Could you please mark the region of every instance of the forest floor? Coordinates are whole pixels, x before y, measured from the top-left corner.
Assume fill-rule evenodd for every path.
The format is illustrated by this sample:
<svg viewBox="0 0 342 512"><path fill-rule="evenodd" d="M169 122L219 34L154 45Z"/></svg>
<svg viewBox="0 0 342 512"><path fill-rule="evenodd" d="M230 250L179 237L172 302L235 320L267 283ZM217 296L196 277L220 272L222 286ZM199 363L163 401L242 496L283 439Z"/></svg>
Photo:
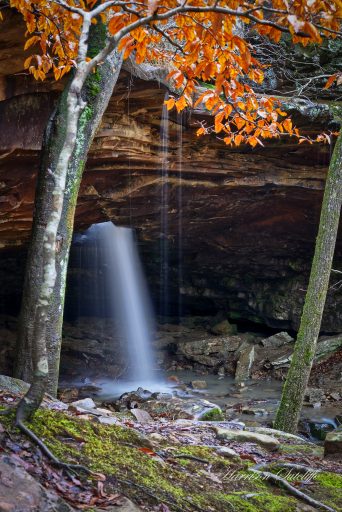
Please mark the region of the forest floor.
<svg viewBox="0 0 342 512"><path fill-rule="evenodd" d="M95 410L87 412L73 406L62 406L61 402L46 401L29 426L63 462L83 464L90 469L92 474L75 473L54 467L41 451L13 426L13 416L0 417L0 512L64 512L75 510L126 512L150 511L167 512L288 512L321 510L342 511L342 463L324 458L323 447L304 439L268 429L253 430L225 421L172 420L164 417L148 417L131 412L117 413L100 409L108 424L101 424ZM14 404L20 395L2 391L0 395L1 408ZM23 473L40 488L44 495L44 500L33 492L34 486L25 484L23 475L15 475L16 470ZM321 507L293 495L293 489L321 503Z"/></svg>

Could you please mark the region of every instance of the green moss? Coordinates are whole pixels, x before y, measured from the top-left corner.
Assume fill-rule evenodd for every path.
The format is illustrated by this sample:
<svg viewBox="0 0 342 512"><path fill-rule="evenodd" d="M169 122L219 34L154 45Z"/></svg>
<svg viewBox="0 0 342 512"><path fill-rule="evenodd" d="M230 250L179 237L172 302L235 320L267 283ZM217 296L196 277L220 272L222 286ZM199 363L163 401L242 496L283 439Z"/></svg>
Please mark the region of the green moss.
<svg viewBox="0 0 342 512"><path fill-rule="evenodd" d="M319 457L323 457L324 448L315 444L305 444L301 445L297 444L285 444L285 443L280 445L279 450L281 453L288 454L298 454L299 457L302 454L310 455Z"/></svg>
<svg viewBox="0 0 342 512"><path fill-rule="evenodd" d="M217 407L203 413L198 419L201 421L223 421L224 419L223 413L222 412L220 408Z"/></svg>
<svg viewBox="0 0 342 512"><path fill-rule="evenodd" d="M312 483L312 487L314 492L315 498L328 504L336 510L338 511L342 511L342 475L328 472L322 472L317 475Z"/></svg>
<svg viewBox="0 0 342 512"><path fill-rule="evenodd" d="M174 446L168 452L171 461L171 454L196 456L203 461L175 458L171 464L143 449L148 441L135 430L114 425L108 426L70 416L64 413L39 409L29 427L42 438L50 449L62 460L86 465L92 470L114 477L118 480L120 489L134 501L142 502L151 507L158 503L166 503L172 512L179 510L186 512L192 512L197 509L215 512L270 512L295 511L297 500L286 495L285 491L275 488L257 475L248 471L249 462L242 460L237 462L218 455L214 449L206 446ZM322 496L321 500L326 502L324 492L336 491L342 480L342 476L320 473L315 483ZM12 434L16 436L12 417L0 417L0 420Z"/></svg>
<svg viewBox="0 0 342 512"><path fill-rule="evenodd" d="M330 488L335 488L341 490L342 490L342 475L333 473L325 472L321 472L315 477L315 481L320 483L323 487Z"/></svg>
<svg viewBox="0 0 342 512"><path fill-rule="evenodd" d="M246 493L238 493L240 494L226 496L226 500L233 506L236 512L262 512L266 511L271 512L293 512L297 510L296 505L296 500L292 498L283 496L274 495L268 492L263 492L246 497Z"/></svg>

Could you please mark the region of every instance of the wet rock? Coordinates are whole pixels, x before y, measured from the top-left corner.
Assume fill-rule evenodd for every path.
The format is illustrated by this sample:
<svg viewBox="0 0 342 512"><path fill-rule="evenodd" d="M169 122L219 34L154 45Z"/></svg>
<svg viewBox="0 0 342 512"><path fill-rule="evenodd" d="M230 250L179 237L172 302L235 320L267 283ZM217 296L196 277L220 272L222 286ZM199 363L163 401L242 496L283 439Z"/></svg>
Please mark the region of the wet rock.
<svg viewBox="0 0 342 512"><path fill-rule="evenodd" d="M278 449L280 445L279 441L275 438L268 435L262 434L257 433L244 430L234 430L219 428L215 428L216 434L218 439L238 442L241 443L247 442L250 443L255 443L267 449L272 451Z"/></svg>
<svg viewBox="0 0 342 512"><path fill-rule="evenodd" d="M328 433L327 433L324 444L324 456L332 457L338 460L342 460L342 427L338 427L338 428Z"/></svg>
<svg viewBox="0 0 342 512"><path fill-rule="evenodd" d="M203 389L207 389L207 382L203 380L193 380L195 381L191 381L191 386L193 389L197 389L199 390Z"/></svg>
<svg viewBox="0 0 342 512"><path fill-rule="evenodd" d="M260 342L264 347L269 348L276 348L294 342L294 340L288 333L284 331L276 334L264 339Z"/></svg>
<svg viewBox="0 0 342 512"><path fill-rule="evenodd" d="M239 356L235 373L235 380L238 382L242 382L248 380L250 377L251 369L254 361L255 355L255 350L254 345L248 344L244 344L239 350Z"/></svg>
<svg viewBox="0 0 342 512"><path fill-rule="evenodd" d="M21 466L9 456L0 456L0 472L1 476L0 483L0 509L4 512L71 512L75 509L72 508L54 492L43 487Z"/></svg>
<svg viewBox="0 0 342 512"><path fill-rule="evenodd" d="M218 417L223 420L222 412L220 408L215 404L204 399L196 398L189 398L185 400L174 396L157 400L150 400L144 403L144 410L146 410L150 413L152 417L167 417L175 420L180 419L196 419L204 421L216 421Z"/></svg>
<svg viewBox="0 0 342 512"><path fill-rule="evenodd" d="M136 391L134 391L122 394L119 399L116 403L120 410L137 408L140 404L151 398L154 398L154 394L149 391L139 387Z"/></svg>
<svg viewBox="0 0 342 512"><path fill-rule="evenodd" d="M210 330L213 334L220 335L233 335L237 334L237 326L234 324L230 324L228 320L226 319L225 319L214 325Z"/></svg>
<svg viewBox="0 0 342 512"><path fill-rule="evenodd" d="M329 431L330 432L335 429L334 428L333 422L315 421L309 421L308 423L310 432L313 438L318 439L316 440L324 441Z"/></svg>
<svg viewBox="0 0 342 512"><path fill-rule="evenodd" d="M250 407L246 407L241 410L242 414L252 415L259 416L264 416L268 415L268 411L267 411L264 409L254 408Z"/></svg>
<svg viewBox="0 0 342 512"><path fill-rule="evenodd" d="M88 410L96 409L96 405L94 401L90 398L83 398L85 399L78 400L74 402L72 402L71 406L81 409Z"/></svg>

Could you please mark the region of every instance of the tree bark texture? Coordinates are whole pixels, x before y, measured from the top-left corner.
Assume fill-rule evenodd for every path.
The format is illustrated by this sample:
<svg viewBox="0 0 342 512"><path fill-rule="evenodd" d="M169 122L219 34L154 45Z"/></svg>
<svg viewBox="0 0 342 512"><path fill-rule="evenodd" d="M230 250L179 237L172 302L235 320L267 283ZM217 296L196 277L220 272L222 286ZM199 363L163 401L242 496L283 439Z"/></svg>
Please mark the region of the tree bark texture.
<svg viewBox="0 0 342 512"><path fill-rule="evenodd" d="M288 432L294 433L297 429L299 419L316 349L328 288L338 230L342 197L342 130L337 139L327 175L319 225L318 235L316 240L315 251L300 326L290 367L283 390L280 405L277 412L275 423L275 428Z"/></svg>
<svg viewBox="0 0 342 512"><path fill-rule="evenodd" d="M32 233L27 262L19 326L16 367L15 372L17 377L31 383L35 375L37 337L36 330L39 298L45 278L44 269L47 220L50 216L55 216L55 196L62 194L62 202L54 244L55 280L51 294L46 305L45 339L48 361L48 375L44 390L56 395L57 390L62 331L64 300L68 259L73 230L74 217L80 183L88 152L97 129L110 99L121 68L122 55L115 51L91 74L81 86L78 99L73 91L76 72L70 78L67 86L60 98L57 108L50 121L45 134L42 151L42 158L38 177ZM91 26L88 54L91 58L102 49L106 40L106 27L101 23ZM65 189L56 192L56 172L61 163L61 156L67 143L69 158L63 160L65 176ZM74 126L70 132L67 119L71 116L74 120ZM82 106L77 117L77 104L80 100Z"/></svg>

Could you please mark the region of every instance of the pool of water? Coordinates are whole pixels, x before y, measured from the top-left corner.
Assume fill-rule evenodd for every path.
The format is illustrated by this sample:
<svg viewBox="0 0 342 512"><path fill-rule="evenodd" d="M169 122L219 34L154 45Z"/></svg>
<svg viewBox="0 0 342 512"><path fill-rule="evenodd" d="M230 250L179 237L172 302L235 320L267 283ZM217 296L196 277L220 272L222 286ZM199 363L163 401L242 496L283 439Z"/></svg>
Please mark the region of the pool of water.
<svg viewBox="0 0 342 512"><path fill-rule="evenodd" d="M142 388L153 393L169 393L187 400L196 397L203 398L220 406L229 419L238 419L247 423L256 422L271 425L281 396L282 382L274 380L250 380L242 387L236 386L233 377L226 376L221 378L216 375L200 375L190 371L183 370L166 373L157 372L147 381L97 379L90 382L99 388L93 396L98 401L113 401L118 399L122 394ZM336 415L341 412L339 405L328 404L318 408L303 406L302 418L320 422L324 421L333 422ZM204 380L207 385L206 389L200 390L192 389L191 382L197 380ZM79 386L86 384L78 382L72 385Z"/></svg>

